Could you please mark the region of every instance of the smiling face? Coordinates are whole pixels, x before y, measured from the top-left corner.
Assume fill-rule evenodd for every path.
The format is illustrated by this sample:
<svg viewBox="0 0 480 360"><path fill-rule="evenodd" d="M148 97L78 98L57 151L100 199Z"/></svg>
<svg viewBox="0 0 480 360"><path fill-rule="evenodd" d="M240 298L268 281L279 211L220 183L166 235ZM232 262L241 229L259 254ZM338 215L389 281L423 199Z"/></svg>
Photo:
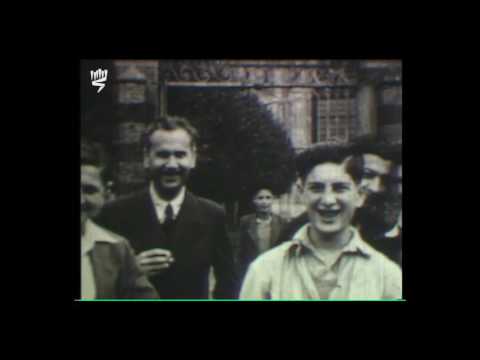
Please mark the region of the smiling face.
<svg viewBox="0 0 480 360"><path fill-rule="evenodd" d="M95 218L99 213L105 202L105 189L101 177L101 169L98 167L90 165L81 165L81 224L83 225L88 218Z"/></svg>
<svg viewBox="0 0 480 360"><path fill-rule="evenodd" d="M273 200L273 195L271 191L267 189L262 189L256 193L253 199L253 203L255 208L256 213L266 214L270 214L271 212Z"/></svg>
<svg viewBox="0 0 480 360"><path fill-rule="evenodd" d="M161 129L154 132L150 137L150 148L146 151L145 158L145 166L148 170L151 178L158 193L165 198L173 198L186 183L190 172L195 167L196 161L196 154L192 144L191 136L184 129L166 130Z"/></svg>
<svg viewBox="0 0 480 360"><path fill-rule="evenodd" d="M363 167L363 176L362 180L361 185L368 193L380 193L385 191L387 180L392 167L392 162L384 159L378 155L372 154L364 154L363 157L364 164Z"/></svg>
<svg viewBox="0 0 480 360"><path fill-rule="evenodd" d="M312 230L316 232L318 236L326 239L340 236L347 231L351 223L355 210L363 204L363 197L360 193L357 186L350 175L346 171L345 164L325 163L315 166L306 177L302 186L302 192L305 204L306 204Z"/></svg>

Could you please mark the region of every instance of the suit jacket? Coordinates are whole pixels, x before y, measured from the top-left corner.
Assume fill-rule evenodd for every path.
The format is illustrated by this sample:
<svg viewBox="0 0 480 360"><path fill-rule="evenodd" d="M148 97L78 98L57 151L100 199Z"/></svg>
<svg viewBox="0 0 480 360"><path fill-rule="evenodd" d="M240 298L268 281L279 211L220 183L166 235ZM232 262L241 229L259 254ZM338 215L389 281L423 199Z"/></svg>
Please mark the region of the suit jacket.
<svg viewBox="0 0 480 360"><path fill-rule="evenodd" d="M238 290L237 278L234 267L232 246L226 232L225 212L222 207L212 201L197 196L187 191L183 203L175 221L173 232L169 237L158 220L153 203L148 189L141 192L122 199L105 206L97 221L107 228L128 238L136 253L155 248L163 248L171 251L175 260L169 269L149 278L157 290L161 298L172 298L195 299L208 298L209 292L209 270L213 266L216 284L213 296L217 298L233 298L237 296Z"/></svg>
<svg viewBox="0 0 480 360"><path fill-rule="evenodd" d="M400 230L399 234L393 237L388 237L384 234L371 239L371 245L384 254L390 259L396 263L402 268L402 233Z"/></svg>
<svg viewBox="0 0 480 360"><path fill-rule="evenodd" d="M154 288L136 264L135 256L127 240L105 231L111 241L96 241L92 249L89 253L91 261L96 290L96 298L100 299L121 298L135 299L148 298L158 298L158 295Z"/></svg>
<svg viewBox="0 0 480 360"><path fill-rule="evenodd" d="M259 240L257 230L256 214L244 215L240 220L240 230L239 259L240 274L244 275L249 265L260 253L258 246ZM287 224L286 220L276 214L272 214L271 226L270 249L278 244L279 235Z"/></svg>

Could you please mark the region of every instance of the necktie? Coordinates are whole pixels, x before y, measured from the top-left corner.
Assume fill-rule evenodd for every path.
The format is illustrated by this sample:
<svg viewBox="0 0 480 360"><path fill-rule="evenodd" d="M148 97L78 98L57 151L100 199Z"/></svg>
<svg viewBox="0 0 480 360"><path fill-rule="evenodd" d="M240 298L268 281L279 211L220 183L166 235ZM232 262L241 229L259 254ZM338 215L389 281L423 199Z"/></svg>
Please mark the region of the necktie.
<svg viewBox="0 0 480 360"><path fill-rule="evenodd" d="M169 203L165 209L165 216L163 226L163 228L167 236L168 242L170 243L172 239L171 240L174 224L174 216L173 209L170 203Z"/></svg>
<svg viewBox="0 0 480 360"><path fill-rule="evenodd" d="M170 203L169 203L165 209L165 223L168 224L172 223L174 219L173 207L172 207Z"/></svg>

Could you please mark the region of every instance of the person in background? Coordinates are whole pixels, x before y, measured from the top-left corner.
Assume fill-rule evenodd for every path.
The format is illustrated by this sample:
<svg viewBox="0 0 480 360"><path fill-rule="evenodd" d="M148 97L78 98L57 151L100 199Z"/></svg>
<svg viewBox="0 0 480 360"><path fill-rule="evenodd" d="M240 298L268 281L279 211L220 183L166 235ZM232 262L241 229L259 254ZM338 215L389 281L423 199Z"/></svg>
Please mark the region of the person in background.
<svg viewBox="0 0 480 360"><path fill-rule="evenodd" d="M286 220L272 212L272 205L274 198L273 192L267 187L262 187L255 191L251 201L256 212L243 216L240 220L240 235L239 258L238 256L240 270L239 272L243 277L250 263L259 255L270 249L277 244L279 235L286 223Z"/></svg>
<svg viewBox="0 0 480 360"><path fill-rule="evenodd" d="M105 202L106 190L105 171L106 167L104 153L99 145L82 139L81 144L81 182L80 186L81 206L81 299L113 299L117 298L140 299L144 298L149 299L158 298L158 294L136 263L135 255L126 239L99 226L94 222Z"/></svg>
<svg viewBox="0 0 480 360"><path fill-rule="evenodd" d="M388 198L386 202L388 206L385 207L385 217L389 217L388 223L393 225L383 233L379 233L376 237L372 237L371 244L380 251L386 255L392 260L402 267L402 161L401 150L397 149L396 153L393 156L393 164L388 183L388 191L387 189Z"/></svg>

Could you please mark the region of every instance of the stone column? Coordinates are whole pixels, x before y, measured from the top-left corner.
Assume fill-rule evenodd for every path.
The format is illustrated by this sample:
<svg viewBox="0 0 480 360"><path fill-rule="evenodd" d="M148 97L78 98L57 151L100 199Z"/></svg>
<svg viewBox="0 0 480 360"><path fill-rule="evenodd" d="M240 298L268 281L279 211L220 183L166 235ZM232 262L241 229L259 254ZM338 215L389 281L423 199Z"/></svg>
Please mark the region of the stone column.
<svg viewBox="0 0 480 360"><path fill-rule="evenodd" d="M375 88L372 84L363 84L358 88L357 99L358 123L357 136L363 136L368 135L375 136L377 132L378 123L377 116L377 98Z"/></svg>

